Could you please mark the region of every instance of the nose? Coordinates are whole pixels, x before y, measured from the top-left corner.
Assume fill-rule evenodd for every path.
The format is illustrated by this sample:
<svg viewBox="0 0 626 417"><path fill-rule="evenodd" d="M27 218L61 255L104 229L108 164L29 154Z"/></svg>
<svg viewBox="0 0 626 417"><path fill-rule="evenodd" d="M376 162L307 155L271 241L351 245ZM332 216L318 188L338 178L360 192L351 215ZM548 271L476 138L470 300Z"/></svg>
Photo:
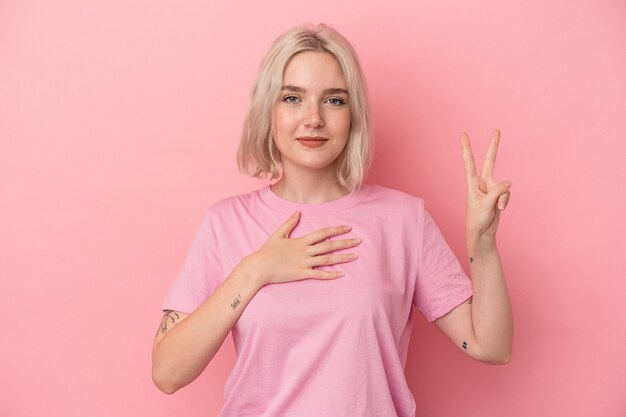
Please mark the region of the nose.
<svg viewBox="0 0 626 417"><path fill-rule="evenodd" d="M305 116L305 121L306 127L315 128L319 128L324 126L324 122L319 107L317 103L312 103L307 107L307 112Z"/></svg>

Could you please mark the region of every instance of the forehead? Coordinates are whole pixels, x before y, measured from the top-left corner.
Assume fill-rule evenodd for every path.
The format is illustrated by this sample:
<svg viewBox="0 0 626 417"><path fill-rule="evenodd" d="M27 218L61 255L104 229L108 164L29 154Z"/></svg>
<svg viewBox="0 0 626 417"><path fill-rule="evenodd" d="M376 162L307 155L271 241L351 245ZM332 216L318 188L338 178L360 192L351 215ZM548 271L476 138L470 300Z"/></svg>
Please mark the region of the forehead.
<svg viewBox="0 0 626 417"><path fill-rule="evenodd" d="M296 54L290 61L286 67L283 74L283 85L292 85L313 88L317 87L324 88L347 88L341 67L333 55L323 52L314 52L308 51Z"/></svg>

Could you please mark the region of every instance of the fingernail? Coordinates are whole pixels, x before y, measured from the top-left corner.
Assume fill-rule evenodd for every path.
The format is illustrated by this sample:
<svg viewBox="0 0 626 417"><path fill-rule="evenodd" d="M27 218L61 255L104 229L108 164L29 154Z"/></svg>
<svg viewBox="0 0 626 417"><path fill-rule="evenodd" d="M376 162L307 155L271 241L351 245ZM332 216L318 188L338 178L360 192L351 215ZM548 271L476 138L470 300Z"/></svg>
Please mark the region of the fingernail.
<svg viewBox="0 0 626 417"><path fill-rule="evenodd" d="M292 217L296 216L299 212L300 211L297 211L293 213L292 216Z"/></svg>
<svg viewBox="0 0 626 417"><path fill-rule="evenodd" d="M351 226L343 226L343 230L347 230L346 231L351 229Z"/></svg>

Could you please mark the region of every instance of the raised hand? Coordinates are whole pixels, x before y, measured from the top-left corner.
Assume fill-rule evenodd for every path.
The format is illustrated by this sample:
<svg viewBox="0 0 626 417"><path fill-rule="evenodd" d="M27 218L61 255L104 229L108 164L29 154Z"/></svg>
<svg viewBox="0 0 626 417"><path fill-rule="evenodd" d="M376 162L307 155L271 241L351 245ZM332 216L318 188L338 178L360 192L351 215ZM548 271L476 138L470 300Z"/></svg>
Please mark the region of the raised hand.
<svg viewBox="0 0 626 417"><path fill-rule="evenodd" d="M500 136L500 132L496 129L493 133L491 141L480 175L476 174L476 167L468 135L464 131L461 136L464 163L467 182L467 197L466 230L468 239L475 240L486 238L494 240L500 217L500 211L506 209L510 196L511 180L495 182L492 178Z"/></svg>
<svg viewBox="0 0 626 417"><path fill-rule="evenodd" d="M357 258L355 254L341 254L333 255L329 252L356 246L361 243L356 239L348 239L325 241L330 237L347 233L351 229L339 226L320 229L299 238L289 238L290 233L298 223L301 213L295 213L273 233L260 249L243 260L252 266L263 284L282 283L310 278L321 279L334 279L342 276L341 271L326 271L312 268L316 266L329 265L353 261Z"/></svg>

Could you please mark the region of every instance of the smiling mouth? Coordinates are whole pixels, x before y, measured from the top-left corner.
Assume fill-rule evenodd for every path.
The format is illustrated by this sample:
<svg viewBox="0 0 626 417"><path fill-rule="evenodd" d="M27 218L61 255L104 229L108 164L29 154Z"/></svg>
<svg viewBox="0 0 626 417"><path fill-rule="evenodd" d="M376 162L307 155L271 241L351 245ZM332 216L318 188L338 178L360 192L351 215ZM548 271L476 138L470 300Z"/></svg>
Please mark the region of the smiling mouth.
<svg viewBox="0 0 626 417"><path fill-rule="evenodd" d="M328 139L319 137L302 137L296 139L303 145L309 147L317 147L322 146L326 141L327 143Z"/></svg>
<svg viewBox="0 0 626 417"><path fill-rule="evenodd" d="M297 140L302 141L325 141L329 140L327 138L319 137L299 137L301 138L297 138Z"/></svg>

